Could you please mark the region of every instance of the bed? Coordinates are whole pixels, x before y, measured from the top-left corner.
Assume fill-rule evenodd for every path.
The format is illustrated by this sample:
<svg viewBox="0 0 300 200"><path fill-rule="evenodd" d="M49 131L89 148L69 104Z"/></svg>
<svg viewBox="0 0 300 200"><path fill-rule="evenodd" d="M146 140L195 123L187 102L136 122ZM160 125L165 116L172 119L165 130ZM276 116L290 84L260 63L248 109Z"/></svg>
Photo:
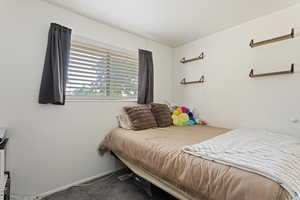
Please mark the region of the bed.
<svg viewBox="0 0 300 200"><path fill-rule="evenodd" d="M291 198L286 190L273 181L260 175L190 155L181 151L184 146L195 144L225 133L229 131L228 129L206 126L176 127L173 126L165 128L150 129L139 131L135 131L118 128L114 129L105 139L100 147L100 151L109 150L113 152L132 170L137 174L181 200L272 200L286 200Z"/></svg>

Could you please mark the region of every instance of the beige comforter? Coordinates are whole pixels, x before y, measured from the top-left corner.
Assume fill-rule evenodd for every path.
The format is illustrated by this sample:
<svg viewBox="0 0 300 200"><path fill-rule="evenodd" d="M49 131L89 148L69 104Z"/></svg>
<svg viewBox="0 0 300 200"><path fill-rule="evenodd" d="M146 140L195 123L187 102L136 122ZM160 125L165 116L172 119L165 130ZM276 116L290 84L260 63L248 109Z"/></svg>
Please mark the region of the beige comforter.
<svg viewBox="0 0 300 200"><path fill-rule="evenodd" d="M184 146L198 143L224 133L229 129L218 128L206 126L194 126L192 127L175 127L151 129L140 131L133 131L121 129L114 129L105 139L99 150L109 149L131 162L147 170L153 174L174 185L188 194L200 200L284 200L289 199L288 193L276 183L262 176L224 165L220 164L187 154L181 151Z"/></svg>

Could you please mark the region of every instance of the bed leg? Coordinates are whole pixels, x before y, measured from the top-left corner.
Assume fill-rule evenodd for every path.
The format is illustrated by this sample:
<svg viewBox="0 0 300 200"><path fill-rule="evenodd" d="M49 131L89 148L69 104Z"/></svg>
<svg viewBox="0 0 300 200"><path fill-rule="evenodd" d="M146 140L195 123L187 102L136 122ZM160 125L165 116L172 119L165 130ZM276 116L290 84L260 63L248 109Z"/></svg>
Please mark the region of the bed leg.
<svg viewBox="0 0 300 200"><path fill-rule="evenodd" d="M152 197L152 184L146 180L141 177L137 175L134 175L134 183L139 187L145 191L148 196Z"/></svg>

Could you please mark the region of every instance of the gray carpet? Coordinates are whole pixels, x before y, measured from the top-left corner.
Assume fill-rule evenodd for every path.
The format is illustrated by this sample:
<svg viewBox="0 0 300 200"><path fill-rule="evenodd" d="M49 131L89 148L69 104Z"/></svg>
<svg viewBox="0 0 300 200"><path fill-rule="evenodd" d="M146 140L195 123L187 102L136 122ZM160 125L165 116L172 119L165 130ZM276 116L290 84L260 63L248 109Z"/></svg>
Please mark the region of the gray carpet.
<svg viewBox="0 0 300 200"><path fill-rule="evenodd" d="M52 195L44 198L43 200L176 200L175 198L164 192L155 186L151 186L152 196L147 195L143 188L136 184L132 178L125 181L119 181L118 176L124 173L125 172L119 172L88 183L84 184L79 187L73 187L61 192Z"/></svg>

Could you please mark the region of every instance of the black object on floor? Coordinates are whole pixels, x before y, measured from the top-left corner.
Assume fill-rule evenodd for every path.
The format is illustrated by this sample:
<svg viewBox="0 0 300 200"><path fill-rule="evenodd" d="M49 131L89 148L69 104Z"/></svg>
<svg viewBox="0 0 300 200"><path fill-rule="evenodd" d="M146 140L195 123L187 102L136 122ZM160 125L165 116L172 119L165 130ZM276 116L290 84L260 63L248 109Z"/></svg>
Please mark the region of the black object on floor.
<svg viewBox="0 0 300 200"><path fill-rule="evenodd" d="M137 185L136 185L134 177L121 182L118 178L123 173L119 172L114 174L95 180L94 181L70 188L64 191L56 193L52 195L46 197L42 200L176 200L176 199L155 186L151 185L151 192L152 196L150 196L146 193L144 189Z"/></svg>

